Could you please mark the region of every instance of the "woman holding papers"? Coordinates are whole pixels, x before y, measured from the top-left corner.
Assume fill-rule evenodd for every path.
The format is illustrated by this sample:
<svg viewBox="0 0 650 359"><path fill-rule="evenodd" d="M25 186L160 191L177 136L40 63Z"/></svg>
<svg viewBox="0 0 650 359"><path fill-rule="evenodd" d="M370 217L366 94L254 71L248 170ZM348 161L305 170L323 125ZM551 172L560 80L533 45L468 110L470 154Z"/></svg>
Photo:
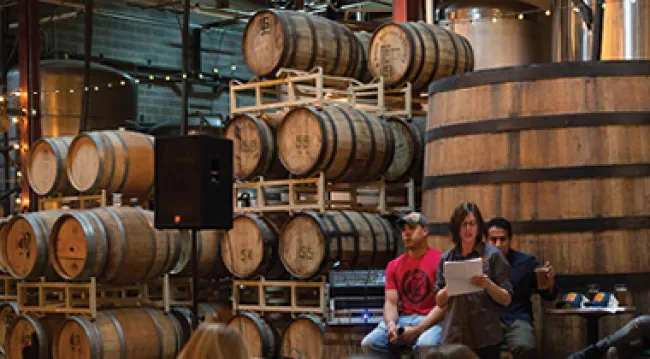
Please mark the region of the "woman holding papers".
<svg viewBox="0 0 650 359"><path fill-rule="evenodd" d="M468 346L482 359L498 359L500 355L499 345L503 338L500 321L500 313L510 302L513 289L509 279L509 264L499 249L482 241L484 222L479 209L474 203L464 202L454 210L449 225L455 246L442 254L438 267L436 284L434 290L436 294L436 303L448 312L442 326L443 330L441 340L442 344L460 343ZM449 269L449 276L445 273Z"/></svg>

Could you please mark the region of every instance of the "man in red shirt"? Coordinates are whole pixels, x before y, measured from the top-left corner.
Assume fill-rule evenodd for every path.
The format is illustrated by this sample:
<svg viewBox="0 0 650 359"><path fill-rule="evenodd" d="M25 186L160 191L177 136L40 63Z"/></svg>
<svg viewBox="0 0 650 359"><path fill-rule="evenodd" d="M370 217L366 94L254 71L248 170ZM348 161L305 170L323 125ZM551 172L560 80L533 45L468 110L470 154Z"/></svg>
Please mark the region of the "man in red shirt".
<svg viewBox="0 0 650 359"><path fill-rule="evenodd" d="M401 346L411 345L414 349L438 345L442 329L436 325L444 316L442 310L436 306L434 291L438 263L441 256L441 252L428 246L426 239L428 235L427 220L421 213L413 212L401 218L398 223L402 230L402 236L407 252L390 262L385 270L385 291L384 320L370 333L363 340L361 344L364 352L381 355L385 357L395 357L399 352ZM429 319L424 324L423 319L432 311ZM402 308L397 307L401 301Z"/></svg>

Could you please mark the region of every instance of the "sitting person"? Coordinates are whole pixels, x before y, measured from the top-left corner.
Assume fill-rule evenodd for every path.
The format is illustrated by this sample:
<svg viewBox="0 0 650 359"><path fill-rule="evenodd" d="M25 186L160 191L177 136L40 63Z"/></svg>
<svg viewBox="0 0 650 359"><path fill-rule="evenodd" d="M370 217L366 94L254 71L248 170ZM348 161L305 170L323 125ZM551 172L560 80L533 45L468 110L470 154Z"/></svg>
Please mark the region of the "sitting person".
<svg viewBox="0 0 650 359"><path fill-rule="evenodd" d="M209 319L199 325L191 336L186 344L176 359L250 359L248 352L240 333L224 324L218 324Z"/></svg>
<svg viewBox="0 0 650 359"><path fill-rule="evenodd" d="M531 296L535 291L545 300L552 301L557 297L557 290L554 280L555 275L552 266L547 262L544 268L545 281L538 283L535 271L540 265L538 261L534 256L517 251L511 248L512 240L512 230L511 225L505 218L497 217L489 221L486 226L487 242L500 249L510 264L510 281L514 289L511 304L501 312L501 319L505 342L514 359L532 358L536 356L535 339L533 323Z"/></svg>
<svg viewBox="0 0 650 359"><path fill-rule="evenodd" d="M602 358L613 359L636 358L641 358L645 349L650 350L650 315L643 315L634 319L616 332L600 340L597 344L589 346L580 351L569 356L568 359L597 359Z"/></svg>
<svg viewBox="0 0 650 359"><path fill-rule="evenodd" d="M398 223L402 230L402 236L407 252L390 262L387 267L385 274L385 289L384 320L362 340L361 345L365 353L373 353L386 357L393 357L399 354L402 345L406 345L416 348L438 345L441 329L437 324L445 315L438 310L432 311L436 306L433 290L436 276L437 267L441 252L428 246L427 241L428 231L426 218L421 213L411 213L399 219ZM434 312L429 317L425 327L422 322L430 312ZM398 312L398 305L401 300L402 306L402 312Z"/></svg>

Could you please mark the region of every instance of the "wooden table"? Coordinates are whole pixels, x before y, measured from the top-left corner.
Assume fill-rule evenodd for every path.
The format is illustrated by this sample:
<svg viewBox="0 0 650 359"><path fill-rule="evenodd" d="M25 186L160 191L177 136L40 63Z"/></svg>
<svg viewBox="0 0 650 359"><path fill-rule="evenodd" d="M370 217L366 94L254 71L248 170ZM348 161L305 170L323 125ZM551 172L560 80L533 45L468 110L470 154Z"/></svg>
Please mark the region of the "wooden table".
<svg viewBox="0 0 650 359"><path fill-rule="evenodd" d="M587 307L585 308L550 309L545 312L552 315L578 315L586 319L587 323L587 345L596 344L599 339L599 319L604 316L611 315L617 315L635 313L637 308L633 307L602 308L591 307Z"/></svg>

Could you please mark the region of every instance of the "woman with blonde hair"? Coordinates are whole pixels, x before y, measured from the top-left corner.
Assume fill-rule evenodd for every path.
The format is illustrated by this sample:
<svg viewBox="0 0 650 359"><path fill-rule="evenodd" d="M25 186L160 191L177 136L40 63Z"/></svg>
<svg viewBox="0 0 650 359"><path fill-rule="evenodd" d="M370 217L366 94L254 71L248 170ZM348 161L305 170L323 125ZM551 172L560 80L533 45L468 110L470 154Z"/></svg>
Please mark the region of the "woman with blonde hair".
<svg viewBox="0 0 650 359"><path fill-rule="evenodd" d="M191 336L187 343L177 358L178 359L249 359L248 351L239 332L225 325L205 320Z"/></svg>

